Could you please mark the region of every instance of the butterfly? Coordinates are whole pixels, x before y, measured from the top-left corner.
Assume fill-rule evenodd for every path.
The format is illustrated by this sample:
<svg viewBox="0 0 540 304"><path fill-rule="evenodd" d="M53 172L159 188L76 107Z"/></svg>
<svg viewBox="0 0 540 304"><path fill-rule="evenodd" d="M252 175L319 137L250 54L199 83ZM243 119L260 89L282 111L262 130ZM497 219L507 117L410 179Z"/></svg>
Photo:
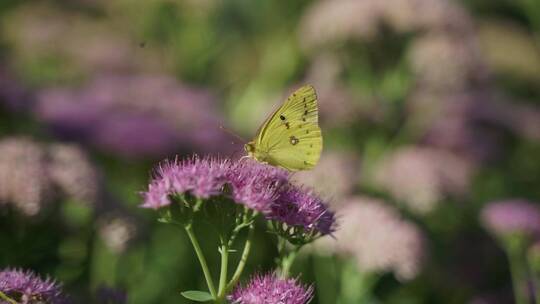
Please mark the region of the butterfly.
<svg viewBox="0 0 540 304"><path fill-rule="evenodd" d="M310 85L305 85L294 92L287 99L264 123L259 129L255 138L244 146L248 156L255 159L260 162L284 168L290 171L295 171L312 169L317 163L322 152L323 142L321 130L318 124L318 111L317 96L314 88Z"/></svg>

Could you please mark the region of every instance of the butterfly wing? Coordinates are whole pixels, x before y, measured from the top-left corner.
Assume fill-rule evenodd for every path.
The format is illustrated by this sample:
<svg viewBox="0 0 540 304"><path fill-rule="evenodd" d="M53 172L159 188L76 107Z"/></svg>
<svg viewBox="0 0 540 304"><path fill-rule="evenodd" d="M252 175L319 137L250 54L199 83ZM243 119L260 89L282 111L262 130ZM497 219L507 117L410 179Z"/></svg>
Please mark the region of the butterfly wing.
<svg viewBox="0 0 540 304"><path fill-rule="evenodd" d="M279 166L292 171L312 169L319 160L323 145L321 130L318 124L318 110L317 97L314 89L311 85L307 85L300 88L291 95L279 109L275 111L262 127L255 140L256 149L265 155L264 160L272 165Z"/></svg>

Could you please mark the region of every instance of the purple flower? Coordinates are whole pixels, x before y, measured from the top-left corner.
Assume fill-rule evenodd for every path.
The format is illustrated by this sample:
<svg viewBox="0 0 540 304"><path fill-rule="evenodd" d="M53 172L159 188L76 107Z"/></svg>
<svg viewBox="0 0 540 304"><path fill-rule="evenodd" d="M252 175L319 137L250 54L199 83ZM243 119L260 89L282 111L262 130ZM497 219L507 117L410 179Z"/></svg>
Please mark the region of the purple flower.
<svg viewBox="0 0 540 304"><path fill-rule="evenodd" d="M169 196L173 194L180 194L189 193L197 197L206 199L212 196L219 195L227 181L227 176L230 169L230 164L227 160L223 160L218 158L200 158L196 156L183 160L176 159L171 162L167 161L158 167L156 177L151 181L148 191L143 193L144 199L143 207L157 209L170 205L172 203Z"/></svg>
<svg viewBox="0 0 540 304"><path fill-rule="evenodd" d="M101 75L80 88L62 87L53 87L42 90L37 94L36 106L33 110L38 119L49 125L55 133L64 138L89 143L105 151L128 157L153 157L181 149L211 152L227 150L230 146L225 133L219 130L219 114L215 107L216 99L205 89L183 85L171 77L155 75L126 75L110 73Z"/></svg>
<svg viewBox="0 0 540 304"><path fill-rule="evenodd" d="M313 288L300 284L297 279L279 279L273 274L268 274L264 275L256 275L251 279L249 283L242 287L238 287L232 294L227 297L231 304L306 304L312 299L313 293Z"/></svg>
<svg viewBox="0 0 540 304"><path fill-rule="evenodd" d="M497 236L502 236L517 233L527 234L533 236L540 236L540 209L538 205L529 202L525 200L517 199L507 200L490 203L481 211L481 222L486 229Z"/></svg>
<svg viewBox="0 0 540 304"><path fill-rule="evenodd" d="M49 303L53 304L60 303L66 303L66 299L62 294L61 285L49 278L45 279L42 279L31 271L27 271L10 269L0 271L0 291L6 295L19 303L25 303L29 304L34 303Z"/></svg>
<svg viewBox="0 0 540 304"><path fill-rule="evenodd" d="M335 229L336 223L334 214L328 208L321 198L316 195L310 190L304 189L291 185L280 193L280 195L272 206L271 213L267 215L267 218L281 222L294 227L302 227L305 232L312 234L319 234L324 235L332 233Z"/></svg>
<svg viewBox="0 0 540 304"><path fill-rule="evenodd" d="M188 193L198 198L206 199L213 196L224 195L231 197L235 202L243 204L252 209L262 212L269 212L271 205L277 197L277 192L281 185L287 182L288 173L284 170L250 161L238 161L232 162L224 159L208 157L200 158L196 156L182 161L166 162L158 168L156 177L151 181L148 191L143 193L144 201L142 207L157 209L171 204L170 195ZM230 186L230 191L226 191L225 185Z"/></svg>
<svg viewBox="0 0 540 304"><path fill-rule="evenodd" d="M277 199L277 192L282 186L288 182L289 174L287 171L276 167L265 165L252 160L245 160L234 163L231 168L228 175L228 180L232 189L232 196L235 201L240 202L252 209L262 212L269 212L271 204Z"/></svg>

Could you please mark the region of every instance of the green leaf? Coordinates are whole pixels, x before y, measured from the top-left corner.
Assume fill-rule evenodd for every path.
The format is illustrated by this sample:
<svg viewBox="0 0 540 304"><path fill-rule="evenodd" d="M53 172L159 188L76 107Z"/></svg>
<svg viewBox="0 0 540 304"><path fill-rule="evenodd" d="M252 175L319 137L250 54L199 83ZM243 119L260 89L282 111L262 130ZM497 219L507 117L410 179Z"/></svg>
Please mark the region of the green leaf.
<svg viewBox="0 0 540 304"><path fill-rule="evenodd" d="M205 291L202 291L193 290L189 291L185 291L181 293L184 297L190 300L198 302L205 302L210 301L214 299L211 294Z"/></svg>

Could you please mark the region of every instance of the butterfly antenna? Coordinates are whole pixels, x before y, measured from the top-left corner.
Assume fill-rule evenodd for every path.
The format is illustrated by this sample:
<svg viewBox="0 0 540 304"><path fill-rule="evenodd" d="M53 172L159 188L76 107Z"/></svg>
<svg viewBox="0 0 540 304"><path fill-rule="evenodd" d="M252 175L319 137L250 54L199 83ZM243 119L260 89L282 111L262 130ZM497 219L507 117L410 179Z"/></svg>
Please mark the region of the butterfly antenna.
<svg viewBox="0 0 540 304"><path fill-rule="evenodd" d="M226 128L222 125L220 125L220 129L226 132L227 133L240 141L240 143L245 144L246 142L246 140L234 132L229 129Z"/></svg>
<svg viewBox="0 0 540 304"><path fill-rule="evenodd" d="M228 134L232 136L239 141L239 143L244 144L246 143L245 139L244 139L240 136L234 132L229 129L225 128L223 125L219 125L220 129L224 131ZM229 158L233 158L237 155L241 153L244 150L242 149L235 149L229 156ZM238 142L235 142L234 140L230 143L233 145L239 144L238 143Z"/></svg>

